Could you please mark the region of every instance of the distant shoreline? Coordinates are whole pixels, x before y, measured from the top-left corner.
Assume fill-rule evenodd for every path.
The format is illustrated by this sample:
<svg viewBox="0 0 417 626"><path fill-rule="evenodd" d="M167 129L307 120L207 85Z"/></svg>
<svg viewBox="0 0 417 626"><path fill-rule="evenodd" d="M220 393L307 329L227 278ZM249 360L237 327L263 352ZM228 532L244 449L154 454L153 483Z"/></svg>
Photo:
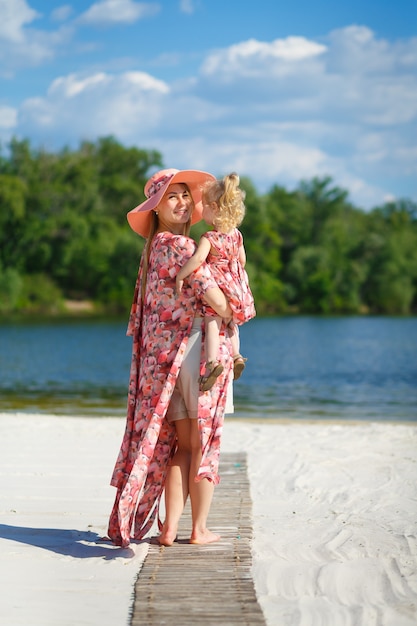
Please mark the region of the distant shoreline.
<svg viewBox="0 0 417 626"><path fill-rule="evenodd" d="M343 419L338 417L317 419L318 418L288 417L269 417L255 416L247 417L237 414L225 415L225 423L234 422L239 422L244 424L261 425L272 425L270 424L298 426L315 425L332 426L336 425L349 427L353 426L364 427L373 424L377 425L406 426L417 427L417 419L402 420L386 419L382 420L374 419ZM99 419L108 420L106 419L125 420L126 413L121 411L119 413L113 412L110 408L105 412L98 411L94 413L82 412L57 412L33 410L11 409L0 408L0 418L6 416L16 416L20 418L49 418L63 419L67 418L95 420Z"/></svg>

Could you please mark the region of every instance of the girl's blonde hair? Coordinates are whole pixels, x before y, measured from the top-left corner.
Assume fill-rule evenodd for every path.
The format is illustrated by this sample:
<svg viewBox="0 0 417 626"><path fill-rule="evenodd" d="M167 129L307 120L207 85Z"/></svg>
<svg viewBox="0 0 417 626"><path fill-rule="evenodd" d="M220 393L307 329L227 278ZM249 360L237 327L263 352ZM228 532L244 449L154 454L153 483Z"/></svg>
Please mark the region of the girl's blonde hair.
<svg viewBox="0 0 417 626"><path fill-rule="evenodd" d="M245 212L245 207L244 203L245 197L245 192L239 188L240 179L237 173L234 172L225 176L222 180L210 181L203 186L203 196L204 202L210 203L215 202L218 208L213 220L214 227L221 232L227 233L241 224L244 218Z"/></svg>

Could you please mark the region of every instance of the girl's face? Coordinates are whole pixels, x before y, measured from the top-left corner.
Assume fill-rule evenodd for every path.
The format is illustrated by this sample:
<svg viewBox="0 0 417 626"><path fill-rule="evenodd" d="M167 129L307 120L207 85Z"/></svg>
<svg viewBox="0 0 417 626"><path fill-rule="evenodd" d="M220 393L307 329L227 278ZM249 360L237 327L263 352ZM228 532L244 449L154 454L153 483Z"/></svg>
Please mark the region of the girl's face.
<svg viewBox="0 0 417 626"><path fill-rule="evenodd" d="M194 208L194 203L191 195L185 184L181 183L175 183L169 186L167 190L156 209L158 215L159 223L158 231L167 231L176 234L183 234L185 227L191 218L191 215Z"/></svg>
<svg viewBox="0 0 417 626"><path fill-rule="evenodd" d="M208 224L212 226L213 224L213 219L214 219L217 206L215 202L208 202L208 200L203 195L202 199L203 209L202 216L204 221Z"/></svg>

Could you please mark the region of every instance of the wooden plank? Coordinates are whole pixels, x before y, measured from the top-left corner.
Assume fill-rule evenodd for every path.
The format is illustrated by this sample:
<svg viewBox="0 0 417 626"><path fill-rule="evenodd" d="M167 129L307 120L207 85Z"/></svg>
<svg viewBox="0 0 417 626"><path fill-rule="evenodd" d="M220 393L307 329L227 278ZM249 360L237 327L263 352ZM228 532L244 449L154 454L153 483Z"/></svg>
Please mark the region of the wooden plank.
<svg viewBox="0 0 417 626"><path fill-rule="evenodd" d="M188 544L191 526L190 508L188 503L182 519L177 541L171 548L152 543L135 584L130 626L229 626L238 625L257 626L266 624L256 596L251 573L251 544L252 534L251 511L252 505L250 497L246 457L244 453L221 455L220 484L216 487L208 525L212 530L221 534L221 541L203 546Z"/></svg>

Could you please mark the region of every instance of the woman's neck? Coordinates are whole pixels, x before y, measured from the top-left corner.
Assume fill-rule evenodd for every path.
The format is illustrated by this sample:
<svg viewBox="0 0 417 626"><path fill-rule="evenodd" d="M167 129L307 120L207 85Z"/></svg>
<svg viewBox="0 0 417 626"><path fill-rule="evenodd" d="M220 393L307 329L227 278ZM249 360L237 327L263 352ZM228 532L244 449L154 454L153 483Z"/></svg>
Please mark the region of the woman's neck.
<svg viewBox="0 0 417 626"><path fill-rule="evenodd" d="M167 232L176 235L183 235L185 230L183 225L180 225L169 228L161 224L158 228L156 232L157 233L162 233Z"/></svg>

